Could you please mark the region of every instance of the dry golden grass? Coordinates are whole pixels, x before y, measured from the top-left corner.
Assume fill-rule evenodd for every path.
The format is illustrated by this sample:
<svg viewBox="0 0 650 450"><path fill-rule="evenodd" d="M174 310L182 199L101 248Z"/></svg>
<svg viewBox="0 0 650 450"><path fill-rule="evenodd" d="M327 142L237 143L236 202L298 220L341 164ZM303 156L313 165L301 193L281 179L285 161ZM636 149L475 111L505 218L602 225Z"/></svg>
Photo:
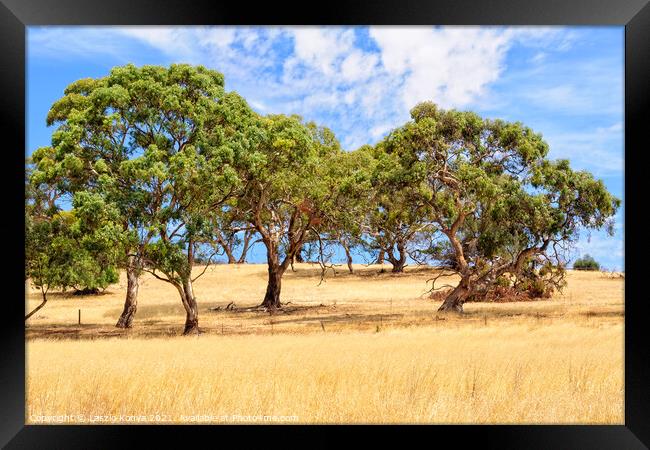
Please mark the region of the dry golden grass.
<svg viewBox="0 0 650 450"><path fill-rule="evenodd" d="M264 292L265 265L212 266L194 286L200 303L200 325L207 333L198 337L181 337L184 313L174 289L148 276L140 290L139 310L132 330L117 330L113 326L122 308L125 281L99 297L56 296L27 323L27 423L54 422L141 422L372 423L624 423L623 353L623 280L598 273L570 272L567 290L549 301L489 304L467 304L465 317L437 315L435 305L424 294L431 269L412 269L404 275L377 274L378 267L356 266L358 274L329 275L320 287L318 266L301 264L283 280L283 301L291 302L283 315L209 309L234 302L239 308L258 304ZM28 308L38 305L38 293L30 290ZM82 310L82 326L77 325L78 308Z"/></svg>

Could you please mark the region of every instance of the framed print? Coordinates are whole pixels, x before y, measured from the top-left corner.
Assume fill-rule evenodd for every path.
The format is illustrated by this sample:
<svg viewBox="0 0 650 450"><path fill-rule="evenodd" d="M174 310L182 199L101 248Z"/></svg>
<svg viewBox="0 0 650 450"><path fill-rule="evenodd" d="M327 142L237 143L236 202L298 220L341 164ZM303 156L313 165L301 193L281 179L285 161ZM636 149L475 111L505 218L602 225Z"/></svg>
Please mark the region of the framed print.
<svg viewBox="0 0 650 450"><path fill-rule="evenodd" d="M648 354L643 342L642 237L636 212L642 205L642 135L648 104L650 6L642 0L615 2L471 2L328 4L310 11L292 6L169 2L155 7L147 2L1 1L3 132L8 136L6 182L7 285L13 286L4 332L2 441L9 448L83 448L120 446L136 435L167 440L188 443L196 432L245 441L257 432L263 440L310 444L343 439L360 429L379 442L388 437L449 438L495 448L648 448ZM18 258L24 258L24 281L19 281Z"/></svg>

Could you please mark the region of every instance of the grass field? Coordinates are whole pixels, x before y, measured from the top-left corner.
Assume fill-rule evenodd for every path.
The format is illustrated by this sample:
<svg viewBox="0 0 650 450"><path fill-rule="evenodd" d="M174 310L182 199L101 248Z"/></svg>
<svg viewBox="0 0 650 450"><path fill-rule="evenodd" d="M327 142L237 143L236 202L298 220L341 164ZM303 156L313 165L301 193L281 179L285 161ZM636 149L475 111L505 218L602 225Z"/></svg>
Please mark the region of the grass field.
<svg viewBox="0 0 650 450"><path fill-rule="evenodd" d="M290 302L282 314L223 310L232 301L238 309L259 304L265 289L265 265L213 266L195 284L203 336L180 337L185 314L174 288L146 275L140 288L138 312L131 331L113 328L123 306L125 279L99 296L82 297L57 294L26 324L27 423L139 423L143 422L276 423L624 423L623 342L624 310L623 279L598 272L569 272L567 289L550 300L514 303L467 303L464 317L440 315L425 293L433 269L415 268L402 275L378 274L379 267L355 266L356 275L330 273L319 287L320 271L317 265L300 264L283 279L283 302ZM38 291L29 290L28 310L40 303Z"/></svg>

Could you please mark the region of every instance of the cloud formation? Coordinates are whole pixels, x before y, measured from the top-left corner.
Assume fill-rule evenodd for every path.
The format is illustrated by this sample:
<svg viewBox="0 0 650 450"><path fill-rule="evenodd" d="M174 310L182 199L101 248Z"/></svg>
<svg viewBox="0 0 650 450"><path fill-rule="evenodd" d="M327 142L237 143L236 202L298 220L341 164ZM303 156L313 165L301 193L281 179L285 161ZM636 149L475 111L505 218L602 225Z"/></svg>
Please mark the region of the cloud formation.
<svg viewBox="0 0 650 450"><path fill-rule="evenodd" d="M204 64L224 72L230 84L247 90L252 103L274 105L284 112L295 112L315 119L314 111L322 112L342 128L344 141L351 146L360 145L363 141L380 137L375 131L389 122L396 126L408 117L408 110L419 101L432 100L445 107L461 108L471 104L481 97L504 70L504 60L510 46L514 41L526 42L526 37L541 32L546 35L558 32L546 29L533 32L529 29L464 27L447 28L419 27L183 27L105 27L79 30L86 35L79 39L57 29L45 29L34 35L33 43L41 50L47 45L51 53L68 54L120 53L128 59L129 40L152 47L172 60Z"/></svg>

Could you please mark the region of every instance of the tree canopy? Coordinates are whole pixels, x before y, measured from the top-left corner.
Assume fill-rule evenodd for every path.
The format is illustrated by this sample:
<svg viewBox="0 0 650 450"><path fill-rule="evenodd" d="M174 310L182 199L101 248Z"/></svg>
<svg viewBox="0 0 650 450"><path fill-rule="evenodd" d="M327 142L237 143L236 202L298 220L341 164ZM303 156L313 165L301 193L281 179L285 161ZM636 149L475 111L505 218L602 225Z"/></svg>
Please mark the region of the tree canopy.
<svg viewBox="0 0 650 450"><path fill-rule="evenodd" d="M593 229L608 226L611 233L611 219L621 202L608 193L602 181L583 171L573 172L567 160L550 161L546 157L549 149L542 136L520 123L485 119L472 112L444 111L428 101L415 106L411 112L412 120L388 135L382 144L386 152L394 156L408 183L415 187L420 201L429 209L427 216L443 236L435 247L441 256L446 250L454 256L454 272L460 276L460 282L446 298L440 309L462 311L462 304L468 296L491 287L500 276L507 274L518 276L532 257L541 257L556 266L564 266L563 250L578 237L580 229Z"/></svg>
<svg viewBox="0 0 650 450"><path fill-rule="evenodd" d="M118 267L123 257L121 249L127 238L119 223L119 213L112 205L106 204L101 196L85 192L80 192L74 196L73 207L70 211L62 211L57 208L43 208L38 196L31 195L27 203L26 226L26 267L25 274L42 293L42 303L25 317L27 319L44 306L47 301L47 293L52 289L63 289L72 288L78 291L93 292L119 280Z"/></svg>
<svg viewBox="0 0 650 450"><path fill-rule="evenodd" d="M577 259L576 260L573 265L573 268L577 270L591 270L596 271L600 269L600 265L593 257L586 253L584 256Z"/></svg>
<svg viewBox="0 0 650 450"><path fill-rule="evenodd" d="M200 66L173 63L170 67L128 65L114 68L103 78L79 80L69 85L47 114L47 124L55 127L51 145L35 150L27 175L27 274L40 286L105 286L115 279L116 266L126 270L128 284L124 310L116 326L130 327L136 310L139 275L145 270L176 288L186 312L185 334L198 332L198 305L193 289L195 259L209 262L216 252L224 252L235 263L234 248L242 244L241 263L249 246L260 241L265 247L269 278L261 309L272 311L282 307L280 299L282 275L307 244L317 248L321 265L326 266L325 246L341 244L352 272L351 248L358 247L387 258L397 273L403 270L408 258L418 263L429 262L445 268L438 275L458 274L460 282L446 292L441 310L462 311L463 302L476 298L505 283L518 290L561 285L566 252L582 230L608 228L620 203L589 172L572 170L567 160L549 160L549 148L542 136L519 122L485 119L472 112L442 109L428 101L413 107L410 121L392 131L378 144L344 152L332 130L294 115L257 115L237 92L225 92L223 74ZM70 211L60 210L65 199L73 204Z"/></svg>
<svg viewBox="0 0 650 450"><path fill-rule="evenodd" d="M338 142L331 131L311 123L304 123L299 116L272 115L259 118L249 150L249 155L239 165L240 180L244 186L235 203L239 217L258 233L262 242L266 248L269 277L267 291L261 306L272 310L280 307L281 277L312 233L315 237L320 234L319 228L330 219L341 189L340 180L335 173L337 162L343 153Z"/></svg>
<svg viewBox="0 0 650 450"><path fill-rule="evenodd" d="M36 167L30 181L35 184L47 183L66 193L89 191L98 193L119 209L123 227L132 236L125 260L129 284L124 312L117 326L130 326L135 309L138 276L145 266L145 259L167 275L163 277L178 289L188 314L186 332L198 330L195 301L191 292L191 260L199 230L206 221L205 211L217 211L217 206L226 200L238 180L231 161L244 159L241 128L245 126L247 117L253 114L239 95L223 91L223 74L198 66L174 64L169 67L129 65L112 69L108 76L97 79L85 79L72 83L65 91L64 97L54 103L47 117L48 124L58 126L52 137L52 146L39 149L32 155Z"/></svg>

